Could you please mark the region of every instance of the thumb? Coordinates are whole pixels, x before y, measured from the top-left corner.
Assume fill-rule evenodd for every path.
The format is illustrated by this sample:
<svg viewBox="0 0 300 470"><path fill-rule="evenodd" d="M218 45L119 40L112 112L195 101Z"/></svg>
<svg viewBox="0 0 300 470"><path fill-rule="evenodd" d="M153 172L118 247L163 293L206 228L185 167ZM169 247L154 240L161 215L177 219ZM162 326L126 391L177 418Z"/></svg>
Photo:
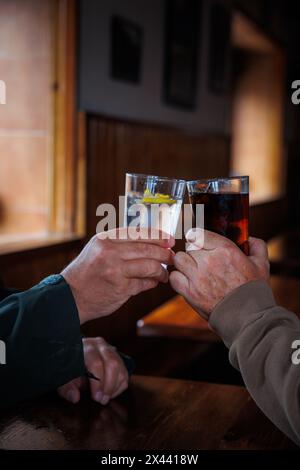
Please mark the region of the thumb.
<svg viewBox="0 0 300 470"><path fill-rule="evenodd" d="M268 280L269 278L270 266L268 258L268 251L266 243L262 240L255 238L251 237L249 240L249 249L250 253L249 257L250 259L263 275L264 280Z"/></svg>
<svg viewBox="0 0 300 470"><path fill-rule="evenodd" d="M180 272L178 271L172 271L169 276L169 281L173 289L179 294L185 297L187 297L189 292L189 282L186 276Z"/></svg>
<svg viewBox="0 0 300 470"><path fill-rule="evenodd" d="M268 258L268 253L267 244L262 240L257 238L251 237L249 237L249 248L250 256L254 262L256 259L257 261L262 260L267 260Z"/></svg>
<svg viewBox="0 0 300 470"><path fill-rule="evenodd" d="M75 404L75 403L79 402L80 398L80 394L81 378L79 378L71 381L59 387L58 387L57 391L59 396L70 402Z"/></svg>

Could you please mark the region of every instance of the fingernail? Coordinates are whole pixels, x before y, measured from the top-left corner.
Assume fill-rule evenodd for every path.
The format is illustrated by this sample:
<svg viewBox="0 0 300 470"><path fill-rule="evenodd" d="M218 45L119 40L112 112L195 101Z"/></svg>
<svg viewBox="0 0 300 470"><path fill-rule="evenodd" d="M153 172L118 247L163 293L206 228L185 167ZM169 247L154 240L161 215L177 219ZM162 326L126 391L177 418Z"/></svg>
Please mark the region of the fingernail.
<svg viewBox="0 0 300 470"><path fill-rule="evenodd" d="M102 391L98 391L95 396L95 400L100 403L102 403L103 395Z"/></svg>
<svg viewBox="0 0 300 470"><path fill-rule="evenodd" d="M198 227L188 230L188 232L186 234L186 240L187 240L193 243L194 242L198 242L203 243L204 239L204 229L199 227Z"/></svg>
<svg viewBox="0 0 300 470"><path fill-rule="evenodd" d="M105 405L109 402L110 398L108 395L103 395L101 403L103 404L101 405Z"/></svg>
<svg viewBox="0 0 300 470"><path fill-rule="evenodd" d="M76 396L76 392L75 394L74 390L69 390L66 395L67 400L73 403L76 403L77 399Z"/></svg>

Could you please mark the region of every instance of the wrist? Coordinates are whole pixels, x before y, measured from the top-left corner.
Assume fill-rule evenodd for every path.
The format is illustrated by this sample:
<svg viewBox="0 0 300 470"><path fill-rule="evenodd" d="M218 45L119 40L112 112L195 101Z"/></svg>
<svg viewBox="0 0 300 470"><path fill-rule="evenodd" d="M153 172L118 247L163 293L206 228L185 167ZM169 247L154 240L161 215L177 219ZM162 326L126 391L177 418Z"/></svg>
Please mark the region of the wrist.
<svg viewBox="0 0 300 470"><path fill-rule="evenodd" d="M212 328L222 339L229 348L234 340L247 325L252 322L266 310L276 305L270 286L265 281L259 280L254 280L246 283L238 287L228 294L216 305L211 314L209 319L209 323Z"/></svg>
<svg viewBox="0 0 300 470"><path fill-rule="evenodd" d="M86 311L85 305L83 304L82 297L80 294L80 290L76 287L75 283L72 278L67 271L68 270L63 270L60 275L64 278L65 281L68 285L70 289L75 303L77 308L79 320L81 325L89 320L88 315Z"/></svg>

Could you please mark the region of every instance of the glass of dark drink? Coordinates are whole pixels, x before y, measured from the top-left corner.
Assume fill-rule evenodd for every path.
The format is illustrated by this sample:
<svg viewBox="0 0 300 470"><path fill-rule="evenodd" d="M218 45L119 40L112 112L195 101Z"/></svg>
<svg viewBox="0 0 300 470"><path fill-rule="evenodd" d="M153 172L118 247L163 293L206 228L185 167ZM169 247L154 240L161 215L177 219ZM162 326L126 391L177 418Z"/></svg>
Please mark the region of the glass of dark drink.
<svg viewBox="0 0 300 470"><path fill-rule="evenodd" d="M206 179L187 182L188 193L193 212L194 218L195 219L197 204L204 204L204 228L224 236L230 239L247 255L249 254L248 235L249 209L249 176L236 176L238 177L218 178Z"/></svg>

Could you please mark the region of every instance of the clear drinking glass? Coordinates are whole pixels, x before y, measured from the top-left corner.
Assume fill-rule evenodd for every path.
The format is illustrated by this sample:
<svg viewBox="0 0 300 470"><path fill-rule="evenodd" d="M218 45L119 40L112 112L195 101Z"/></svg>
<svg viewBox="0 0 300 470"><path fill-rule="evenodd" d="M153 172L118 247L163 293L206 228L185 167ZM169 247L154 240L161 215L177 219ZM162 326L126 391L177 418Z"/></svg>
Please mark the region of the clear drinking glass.
<svg viewBox="0 0 300 470"><path fill-rule="evenodd" d="M248 235L249 213L249 176L236 176L236 177L204 179L187 182L188 193L194 216L196 215L196 204L204 204L204 228L211 231L218 233L230 239L238 245L245 254L249 255Z"/></svg>
<svg viewBox="0 0 300 470"><path fill-rule="evenodd" d="M186 182L182 180L150 175L126 173L125 202L124 225L128 227L138 227L159 229L173 236L175 235L184 195Z"/></svg>

